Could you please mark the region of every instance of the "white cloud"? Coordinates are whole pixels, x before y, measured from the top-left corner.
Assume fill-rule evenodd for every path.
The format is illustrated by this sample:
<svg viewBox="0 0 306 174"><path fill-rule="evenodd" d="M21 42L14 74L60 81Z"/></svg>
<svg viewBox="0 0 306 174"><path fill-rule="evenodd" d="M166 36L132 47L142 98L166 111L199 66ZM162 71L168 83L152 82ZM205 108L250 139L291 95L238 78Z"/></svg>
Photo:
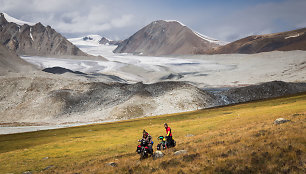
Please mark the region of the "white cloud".
<svg viewBox="0 0 306 174"><path fill-rule="evenodd" d="M66 0L26 0L23 2L28 2L26 3L31 6L28 8L31 8L38 12L42 12L46 13L53 12L62 11L69 8L74 6L75 4L79 4L83 1L79 0L68 1ZM15 1L20 3L20 0Z"/></svg>
<svg viewBox="0 0 306 174"><path fill-rule="evenodd" d="M261 0L261 4L255 3L244 6L240 6L239 2L228 7L216 2L214 7L206 6L205 3L198 7L189 2L185 4L178 1L168 1L158 0L149 2L140 0L42 0L0 0L0 11L3 11L19 19L31 22L41 22L46 25L49 25L67 36L71 35L98 34L112 38L118 38L123 39L131 35L141 28L154 20L161 19L173 19L181 21L191 28L201 33L221 40L230 41L252 34L262 34L283 31L302 27L306 27L306 0L286 0L269 2ZM176 2L175 4L170 2Z"/></svg>
<svg viewBox="0 0 306 174"><path fill-rule="evenodd" d="M132 25L134 16L132 14L126 13L119 8L115 8L115 4L101 3L103 1L93 0L95 1L85 0L39 0L30 0L26 1L22 0L16 0L12 1L8 0L0 0L0 11L4 11L17 18L22 19L25 17L33 19L31 20L26 20L33 22L41 22L46 25L50 25L58 31L64 33L99 33L111 30L115 28L122 28Z"/></svg>
<svg viewBox="0 0 306 174"><path fill-rule="evenodd" d="M251 35L262 34L266 34L274 32L278 32L295 29L295 28L306 27L306 9L306 1L302 0L288 0L283 2L265 3L239 10L234 13L228 15L215 21L212 25L217 27L205 29L220 39L224 40L231 41L244 37Z"/></svg>
<svg viewBox="0 0 306 174"><path fill-rule="evenodd" d="M116 18L112 20L111 19L111 24L115 27L120 28L130 25L133 21L134 16L130 14L125 14L127 15L123 15L119 18Z"/></svg>

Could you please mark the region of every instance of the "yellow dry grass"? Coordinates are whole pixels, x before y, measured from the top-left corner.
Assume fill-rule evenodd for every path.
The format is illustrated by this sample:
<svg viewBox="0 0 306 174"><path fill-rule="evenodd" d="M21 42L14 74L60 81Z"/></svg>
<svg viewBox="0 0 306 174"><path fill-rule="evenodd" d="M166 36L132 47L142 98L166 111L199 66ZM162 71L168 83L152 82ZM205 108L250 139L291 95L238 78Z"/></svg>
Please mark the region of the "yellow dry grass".
<svg viewBox="0 0 306 174"><path fill-rule="evenodd" d="M125 121L61 129L0 136L0 173L21 173L27 171L34 173L150 173L282 173L305 173L306 161L305 155L306 145L305 131L306 107L306 93L294 96L236 105L183 113L144 118ZM154 138L157 144L156 136L165 134L163 127L163 122L168 122L173 131L174 137L177 142L177 147L165 151L165 157L154 160L150 158L139 162L139 157L135 152L136 145L143 129L147 130ZM274 125L273 121L281 116L292 121L279 125ZM186 149L188 154L173 155L173 151ZM119 165L115 168L105 164L109 162L115 162ZM186 137L187 134L193 134L193 137Z"/></svg>

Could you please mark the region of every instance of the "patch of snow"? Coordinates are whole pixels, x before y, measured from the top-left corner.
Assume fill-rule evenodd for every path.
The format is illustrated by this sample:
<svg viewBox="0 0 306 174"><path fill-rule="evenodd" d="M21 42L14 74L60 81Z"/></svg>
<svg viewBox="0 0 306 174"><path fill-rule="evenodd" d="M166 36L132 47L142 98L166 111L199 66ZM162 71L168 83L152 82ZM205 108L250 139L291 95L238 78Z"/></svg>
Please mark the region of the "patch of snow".
<svg viewBox="0 0 306 174"><path fill-rule="evenodd" d="M102 37L99 35L88 35L84 37L72 38L68 39L69 41L78 46L97 46L99 45L99 41L100 41ZM87 37L91 39L84 40L85 37Z"/></svg>
<svg viewBox="0 0 306 174"><path fill-rule="evenodd" d="M91 34L93 35L88 35L85 37L92 38L92 41L97 42L99 42L100 41L102 37L99 35L95 35ZM83 36L83 38L84 38L84 37Z"/></svg>
<svg viewBox="0 0 306 174"><path fill-rule="evenodd" d="M193 31L196 35L202 39L207 41L213 43L220 45L224 45L228 44L228 42L220 41L207 36L201 34L197 32ZM183 26L187 26L186 25L180 22L181 21L173 20L163 20L166 22L176 22Z"/></svg>
<svg viewBox="0 0 306 174"><path fill-rule="evenodd" d="M73 71L78 71L86 73L97 73L97 72L101 73L109 71L115 71L119 68L123 66L125 64L118 62L106 61L86 60L63 59L57 58L50 58L34 56L33 57L27 56L21 56L21 58L43 69L46 68L56 67L57 66L72 70Z"/></svg>
<svg viewBox="0 0 306 174"><path fill-rule="evenodd" d="M18 25L22 25L26 24L32 26L36 24L34 23L28 22L19 20L15 18L10 16L6 13L3 13L3 14L5 18L8 22L12 22L18 24Z"/></svg>
<svg viewBox="0 0 306 174"><path fill-rule="evenodd" d="M285 37L285 39L293 38L301 36L300 35L300 33L298 33L298 34Z"/></svg>
<svg viewBox="0 0 306 174"><path fill-rule="evenodd" d="M176 22L183 26L187 26L186 25L179 21L175 20L163 20L166 22Z"/></svg>
<svg viewBox="0 0 306 174"><path fill-rule="evenodd" d="M82 51L92 55L99 56L107 57L112 56L114 55L113 50L115 50L117 46L115 45L108 45L100 44L88 46L76 44L72 42L74 44L78 46Z"/></svg>
<svg viewBox="0 0 306 174"><path fill-rule="evenodd" d="M220 45L225 45L228 43L226 42L217 40L207 36L201 34L197 32L193 31L194 33L195 34L202 39L207 41L213 43Z"/></svg>
<svg viewBox="0 0 306 174"><path fill-rule="evenodd" d="M34 40L32 34L32 27L30 27L30 36L32 40L33 42Z"/></svg>

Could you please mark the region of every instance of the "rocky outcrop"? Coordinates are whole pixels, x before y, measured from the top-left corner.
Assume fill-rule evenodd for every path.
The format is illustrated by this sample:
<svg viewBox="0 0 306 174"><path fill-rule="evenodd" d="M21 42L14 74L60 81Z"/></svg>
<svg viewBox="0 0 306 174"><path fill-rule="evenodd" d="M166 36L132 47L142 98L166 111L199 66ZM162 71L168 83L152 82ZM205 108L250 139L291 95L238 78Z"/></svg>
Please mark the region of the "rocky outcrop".
<svg viewBox="0 0 306 174"><path fill-rule="evenodd" d="M276 50L281 51L302 50L306 50L306 27L301 29L291 31L272 34L250 36L233 42L210 51L207 53L214 54L226 54L235 53L250 54L254 53L274 51Z"/></svg>
<svg viewBox="0 0 306 174"><path fill-rule="evenodd" d="M172 154L177 155L185 154L189 151L185 150L179 150L177 151L176 151Z"/></svg>
<svg viewBox="0 0 306 174"><path fill-rule="evenodd" d="M306 91L306 83L288 83L280 81L271 81L273 82L268 82L256 85L252 85L244 87L229 89L222 92L217 95L220 96L220 101L229 104L241 103L251 101L266 99L290 95Z"/></svg>
<svg viewBox="0 0 306 174"><path fill-rule="evenodd" d="M275 120L274 123L274 124L279 125L277 124L281 124L291 121L283 118L279 118Z"/></svg>
<svg viewBox="0 0 306 174"><path fill-rule="evenodd" d="M153 159L161 158L164 157L165 154L164 153L160 151L156 151L153 156Z"/></svg>
<svg viewBox="0 0 306 174"><path fill-rule="evenodd" d="M83 52L64 37L59 33L49 26L45 26L40 23L33 25L24 24L22 25L12 22L7 21L4 14L0 12L0 43L1 43L11 50L15 51L18 55L45 56L63 56L67 55L72 56L87 56L87 54Z"/></svg>
<svg viewBox="0 0 306 174"><path fill-rule="evenodd" d="M106 44L111 45L118 45L123 41L115 41L108 39L104 37L102 37L99 42L99 44L101 44L108 45Z"/></svg>
<svg viewBox="0 0 306 174"><path fill-rule="evenodd" d="M105 164L108 166L115 167L119 166L118 165L118 164L114 162L109 162Z"/></svg>
<svg viewBox="0 0 306 174"><path fill-rule="evenodd" d="M158 20L160 21L155 21L146 26L127 39L122 42L118 46L114 51L116 53L130 53L144 55L151 55L155 56L168 55L176 55L197 54L202 53L208 50L219 46L219 41L209 38L198 33L193 31L184 25L179 22L175 21L170 21Z"/></svg>

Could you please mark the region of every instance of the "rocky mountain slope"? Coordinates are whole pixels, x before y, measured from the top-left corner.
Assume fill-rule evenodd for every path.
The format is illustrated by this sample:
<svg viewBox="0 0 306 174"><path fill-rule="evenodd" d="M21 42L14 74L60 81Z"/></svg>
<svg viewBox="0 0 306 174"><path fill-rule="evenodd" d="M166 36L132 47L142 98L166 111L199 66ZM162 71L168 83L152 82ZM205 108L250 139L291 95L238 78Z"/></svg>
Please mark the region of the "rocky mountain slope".
<svg viewBox="0 0 306 174"><path fill-rule="evenodd" d="M233 104L246 102L258 100L265 99L273 98L283 96L295 94L297 93L306 91L306 83L288 83L280 81L271 81L273 82L268 82L255 85L245 86L247 87L234 88L226 90L216 94L215 95L220 97L220 101L225 102L222 104Z"/></svg>
<svg viewBox="0 0 306 174"><path fill-rule="evenodd" d="M23 60L14 53L4 46L5 45L0 44L0 76L3 75L5 75L10 72L25 72L35 70L35 67L32 65Z"/></svg>
<svg viewBox="0 0 306 174"><path fill-rule="evenodd" d="M48 75L32 77L4 77L0 78L0 122L31 122L50 123L57 124L65 122L82 122L119 119L125 119L186 111L209 107L215 102L214 96L195 87L181 82L163 82L147 85L140 83L132 84L92 82L76 80L68 76Z"/></svg>
<svg viewBox="0 0 306 174"><path fill-rule="evenodd" d="M278 33L262 35L257 35L251 36L238 40L226 45L217 48L211 51L209 51L209 53L214 54L222 54L237 53L250 54L254 53L274 51L277 50L281 51L302 50L306 50L306 28L291 31Z"/></svg>
<svg viewBox="0 0 306 174"><path fill-rule="evenodd" d="M127 39L122 42L118 46L114 51L116 53L131 53L145 55L152 55L156 56L167 55L195 54L202 53L210 49L218 47L220 43L219 41L209 38L198 33L193 31L186 26L177 21L170 21L158 20L160 21L155 21L146 26Z"/></svg>
<svg viewBox="0 0 306 174"><path fill-rule="evenodd" d="M43 73L41 74L26 76L0 77L0 123L22 122L44 124L53 124L79 122L92 122L106 120L117 120L182 112L230 104L281 96L306 91L306 84L302 84L278 82L272 82L255 86L246 87L227 90L220 93L213 93L209 91L202 90L192 85L181 82L162 82L150 84L137 83L133 84L92 82L87 80L77 79L70 75L56 75Z"/></svg>
<svg viewBox="0 0 306 174"><path fill-rule="evenodd" d="M75 46L59 33L49 26L45 26L40 23L34 24L29 23L21 21L9 16L4 13L0 13L0 43L4 45L15 52L20 55L51 56L63 56L67 55L72 56L86 56L88 55Z"/></svg>

